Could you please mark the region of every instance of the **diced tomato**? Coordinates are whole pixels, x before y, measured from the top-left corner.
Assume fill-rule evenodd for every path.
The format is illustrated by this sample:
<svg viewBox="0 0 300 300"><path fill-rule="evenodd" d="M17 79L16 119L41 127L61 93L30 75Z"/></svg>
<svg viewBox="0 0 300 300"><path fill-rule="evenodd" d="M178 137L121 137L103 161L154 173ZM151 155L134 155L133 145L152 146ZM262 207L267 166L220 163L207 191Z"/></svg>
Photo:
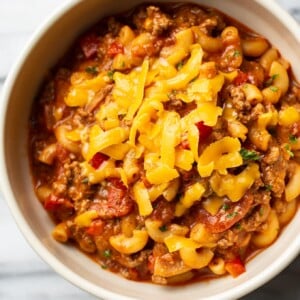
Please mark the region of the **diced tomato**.
<svg viewBox="0 0 300 300"><path fill-rule="evenodd" d="M55 197L52 196L54 195L50 195L48 199L44 202L44 208L49 211L53 211L57 210L60 205L59 199Z"/></svg>
<svg viewBox="0 0 300 300"><path fill-rule="evenodd" d="M52 194L46 199L46 200L44 203L44 207L47 211L54 212L62 208L67 209L73 210L73 205L69 199L58 197Z"/></svg>
<svg viewBox="0 0 300 300"><path fill-rule="evenodd" d="M238 276L246 271L244 263L243 263L239 257L236 258L232 260L228 260L230 261L225 262L225 268L230 275L234 277L238 277Z"/></svg>
<svg viewBox="0 0 300 300"><path fill-rule="evenodd" d="M109 181L113 187L118 188L116 189L126 190L126 186L123 183L120 178L110 178Z"/></svg>
<svg viewBox="0 0 300 300"><path fill-rule="evenodd" d="M100 219L97 220L94 220L91 224L86 230L86 233L93 236L101 235L104 229L105 222Z"/></svg>
<svg viewBox="0 0 300 300"><path fill-rule="evenodd" d="M80 41L80 45L83 52L86 58L90 58L94 57L97 54L99 45L99 40L96 34L94 33L90 33L82 38Z"/></svg>
<svg viewBox="0 0 300 300"><path fill-rule="evenodd" d="M107 53L110 57L113 57L117 55L117 54L124 53L124 49L123 45L117 42L113 42L113 43L109 45Z"/></svg>
<svg viewBox="0 0 300 300"><path fill-rule="evenodd" d="M200 137L200 141L204 141L209 137L212 132L212 127L205 125L203 121L199 121L201 122L196 123L196 125L199 131Z"/></svg>
<svg viewBox="0 0 300 300"><path fill-rule="evenodd" d="M99 152L97 152L89 162L91 166L95 169L97 169L101 166L103 162L109 159L110 158L106 155Z"/></svg>
<svg viewBox="0 0 300 300"><path fill-rule="evenodd" d="M238 86L239 85L241 85L247 82L249 78L247 73L240 71L239 71L237 76L234 80L233 83Z"/></svg>

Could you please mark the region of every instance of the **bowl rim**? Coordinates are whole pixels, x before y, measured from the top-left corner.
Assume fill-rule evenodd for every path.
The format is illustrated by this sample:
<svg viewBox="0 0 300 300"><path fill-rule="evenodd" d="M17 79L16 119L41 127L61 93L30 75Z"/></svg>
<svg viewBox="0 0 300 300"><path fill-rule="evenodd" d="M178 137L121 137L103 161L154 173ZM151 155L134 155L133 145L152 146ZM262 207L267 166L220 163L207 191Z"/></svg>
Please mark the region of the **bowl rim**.
<svg viewBox="0 0 300 300"><path fill-rule="evenodd" d="M65 13L77 5L82 0L67 1L58 6L35 31L27 42L10 71L6 79L1 93L0 114L0 139L1 143L0 152L0 172L3 176L0 182L0 188L4 199L19 229L31 247L54 271L74 285L91 294L98 297L100 296L105 299L126 300L132 300L133 298L111 292L90 282L84 278L75 273L51 254L33 232L23 216L15 198L6 172L8 172L5 159L5 128L9 99L14 87L14 83L17 78L19 73L27 59L30 53L37 43L47 32L56 21L63 17ZM217 296L213 296L206 299L232 299L236 297L241 297L261 286L277 275L287 266L293 261L300 252L300 233L281 255L268 268L246 282L233 289L223 292ZM300 44L300 32L298 23L275 0L253 0L267 10L283 24Z"/></svg>

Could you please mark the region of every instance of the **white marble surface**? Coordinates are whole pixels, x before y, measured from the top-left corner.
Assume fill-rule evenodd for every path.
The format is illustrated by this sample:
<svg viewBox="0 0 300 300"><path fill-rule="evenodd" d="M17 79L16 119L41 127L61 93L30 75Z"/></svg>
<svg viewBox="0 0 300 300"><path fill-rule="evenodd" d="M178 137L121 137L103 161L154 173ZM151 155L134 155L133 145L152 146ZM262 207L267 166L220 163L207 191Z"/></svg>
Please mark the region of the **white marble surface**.
<svg viewBox="0 0 300 300"><path fill-rule="evenodd" d="M94 297L86 293L75 287L56 274L51 268L42 261L26 242L16 226L12 217L4 201L3 197L0 192L0 235L3 239L0 243L0 300L60 300L95 299ZM22 49L28 39L37 26L63 2L62 0L0 0L0 93L5 79L14 61ZM298 257L288 268L270 282L242 299L246 300L259 300L300 299L300 258ZM277 0L286 9L300 22L300 0Z"/></svg>

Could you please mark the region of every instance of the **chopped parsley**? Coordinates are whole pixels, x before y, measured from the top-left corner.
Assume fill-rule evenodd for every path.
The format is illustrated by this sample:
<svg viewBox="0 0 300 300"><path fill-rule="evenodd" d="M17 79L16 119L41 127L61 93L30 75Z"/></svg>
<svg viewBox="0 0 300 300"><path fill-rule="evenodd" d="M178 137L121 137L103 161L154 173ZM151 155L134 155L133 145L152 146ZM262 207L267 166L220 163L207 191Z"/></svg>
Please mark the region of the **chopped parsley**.
<svg viewBox="0 0 300 300"><path fill-rule="evenodd" d="M261 158L261 157L257 152L243 148L242 148L239 153L240 153L241 157L242 155L243 160L254 160L254 161L262 159Z"/></svg>
<svg viewBox="0 0 300 300"><path fill-rule="evenodd" d="M272 92L276 92L280 89L278 87L274 86L270 86L270 89Z"/></svg>
<svg viewBox="0 0 300 300"><path fill-rule="evenodd" d="M293 144L297 143L298 139L298 137L294 135L290 135L289 137L289 141Z"/></svg>
<svg viewBox="0 0 300 300"><path fill-rule="evenodd" d="M230 207L226 202L222 207L224 211L227 211Z"/></svg>
<svg viewBox="0 0 300 300"><path fill-rule="evenodd" d="M272 187L273 189L272 185L267 184L264 186L267 191L272 191Z"/></svg>
<svg viewBox="0 0 300 300"><path fill-rule="evenodd" d="M162 232L166 232L167 230L167 226L165 225L163 225L159 227L159 230Z"/></svg>
<svg viewBox="0 0 300 300"><path fill-rule="evenodd" d="M108 75L109 79L113 81L113 76L115 71L113 70L111 70L107 72L107 77Z"/></svg>
<svg viewBox="0 0 300 300"><path fill-rule="evenodd" d="M103 269L107 269L107 266L102 264L101 267Z"/></svg>
<svg viewBox="0 0 300 300"><path fill-rule="evenodd" d="M263 216L264 212L263 208L260 208L259 213L260 216Z"/></svg>
<svg viewBox="0 0 300 300"><path fill-rule="evenodd" d="M98 68L95 66L89 66L84 70L88 73L94 75L98 75L99 71L98 73Z"/></svg>
<svg viewBox="0 0 300 300"><path fill-rule="evenodd" d="M183 62L182 61L178 63L176 67L178 69L176 70L181 70L183 66Z"/></svg>
<svg viewBox="0 0 300 300"><path fill-rule="evenodd" d="M240 223L236 223L235 226L236 229L241 230L242 228L241 224Z"/></svg>
<svg viewBox="0 0 300 300"><path fill-rule="evenodd" d="M228 219L230 219L238 215L238 212L231 212L233 213L229 213L226 217Z"/></svg>
<svg viewBox="0 0 300 300"><path fill-rule="evenodd" d="M290 157L294 157L294 153L292 152L289 144L286 144L285 147L284 147L287 152L290 156Z"/></svg>
<svg viewBox="0 0 300 300"><path fill-rule="evenodd" d="M272 75L266 82L266 85L269 86L273 83L273 82L279 75L280 74L276 74Z"/></svg>
<svg viewBox="0 0 300 300"><path fill-rule="evenodd" d="M89 182L88 178L86 177L85 179L84 177L81 181L81 183L85 184Z"/></svg>
<svg viewBox="0 0 300 300"><path fill-rule="evenodd" d="M241 55L240 51L236 50L235 50L233 54L233 57L239 57Z"/></svg>
<svg viewBox="0 0 300 300"><path fill-rule="evenodd" d="M112 253L111 254L111 250L109 249L107 249L103 251L103 256L106 258L110 258Z"/></svg>

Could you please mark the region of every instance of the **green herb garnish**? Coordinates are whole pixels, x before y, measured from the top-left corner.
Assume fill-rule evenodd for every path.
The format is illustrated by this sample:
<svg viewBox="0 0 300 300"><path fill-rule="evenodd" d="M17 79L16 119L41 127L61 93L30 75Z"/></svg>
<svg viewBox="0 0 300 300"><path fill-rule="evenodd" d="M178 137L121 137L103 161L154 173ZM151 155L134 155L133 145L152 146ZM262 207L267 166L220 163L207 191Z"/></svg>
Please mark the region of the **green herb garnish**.
<svg viewBox="0 0 300 300"><path fill-rule="evenodd" d="M106 258L110 258L112 253L111 254L111 250L109 249L107 249L103 251L103 256Z"/></svg>
<svg viewBox="0 0 300 300"><path fill-rule="evenodd" d="M178 69L176 70L181 70L183 66L183 62L182 61L178 63L176 67Z"/></svg>
<svg viewBox="0 0 300 300"><path fill-rule="evenodd" d="M272 191L272 187L273 189L272 185L267 184L263 187L268 191Z"/></svg>
<svg viewBox="0 0 300 300"><path fill-rule="evenodd" d="M290 135L289 137L289 141L293 144L297 143L298 141L298 137L294 135Z"/></svg>
<svg viewBox="0 0 300 300"><path fill-rule="evenodd" d="M81 183L85 184L89 182L88 178L86 177L85 179L84 177L81 181Z"/></svg>
<svg viewBox="0 0 300 300"><path fill-rule="evenodd" d="M233 57L239 57L241 55L240 51L236 50L235 50L233 54Z"/></svg>
<svg viewBox="0 0 300 300"><path fill-rule="evenodd" d="M287 152L290 156L290 157L294 157L294 153L292 152L289 144L286 144L284 148L285 148Z"/></svg>
<svg viewBox="0 0 300 300"><path fill-rule="evenodd" d="M273 75L266 81L266 85L268 86L272 84L275 79L279 76L279 74L275 74Z"/></svg>
<svg viewBox="0 0 300 300"><path fill-rule="evenodd" d="M167 230L167 226L165 225L163 225L159 227L159 230L162 232L166 232Z"/></svg>
<svg viewBox="0 0 300 300"><path fill-rule="evenodd" d="M259 213L260 216L263 216L264 212L263 208L260 208Z"/></svg>
<svg viewBox="0 0 300 300"><path fill-rule="evenodd" d="M102 264L101 267L103 269L107 269L107 266Z"/></svg>
<svg viewBox="0 0 300 300"><path fill-rule="evenodd" d="M230 218L232 218L238 215L238 212L234 212L230 213L225 217L229 219Z"/></svg>
<svg viewBox="0 0 300 300"><path fill-rule="evenodd" d="M278 87L274 86L270 86L270 89L272 92L276 92L280 89Z"/></svg>
<svg viewBox="0 0 300 300"><path fill-rule="evenodd" d="M253 161L260 160L261 158L261 157L257 152L250 150L248 150L244 148L242 148L239 152L243 159L244 160L255 160Z"/></svg>
<svg viewBox="0 0 300 300"><path fill-rule="evenodd" d="M107 77L108 75L109 79L113 81L113 76L115 71L113 70L111 70L107 72Z"/></svg>
<svg viewBox="0 0 300 300"><path fill-rule="evenodd" d="M98 73L98 68L95 66L88 66L85 70L86 72L93 75L97 75L99 72Z"/></svg>
<svg viewBox="0 0 300 300"><path fill-rule="evenodd" d="M242 227L240 223L236 223L235 226L236 229L240 230Z"/></svg>
<svg viewBox="0 0 300 300"><path fill-rule="evenodd" d="M222 207L224 211L227 211L230 207L226 202Z"/></svg>

